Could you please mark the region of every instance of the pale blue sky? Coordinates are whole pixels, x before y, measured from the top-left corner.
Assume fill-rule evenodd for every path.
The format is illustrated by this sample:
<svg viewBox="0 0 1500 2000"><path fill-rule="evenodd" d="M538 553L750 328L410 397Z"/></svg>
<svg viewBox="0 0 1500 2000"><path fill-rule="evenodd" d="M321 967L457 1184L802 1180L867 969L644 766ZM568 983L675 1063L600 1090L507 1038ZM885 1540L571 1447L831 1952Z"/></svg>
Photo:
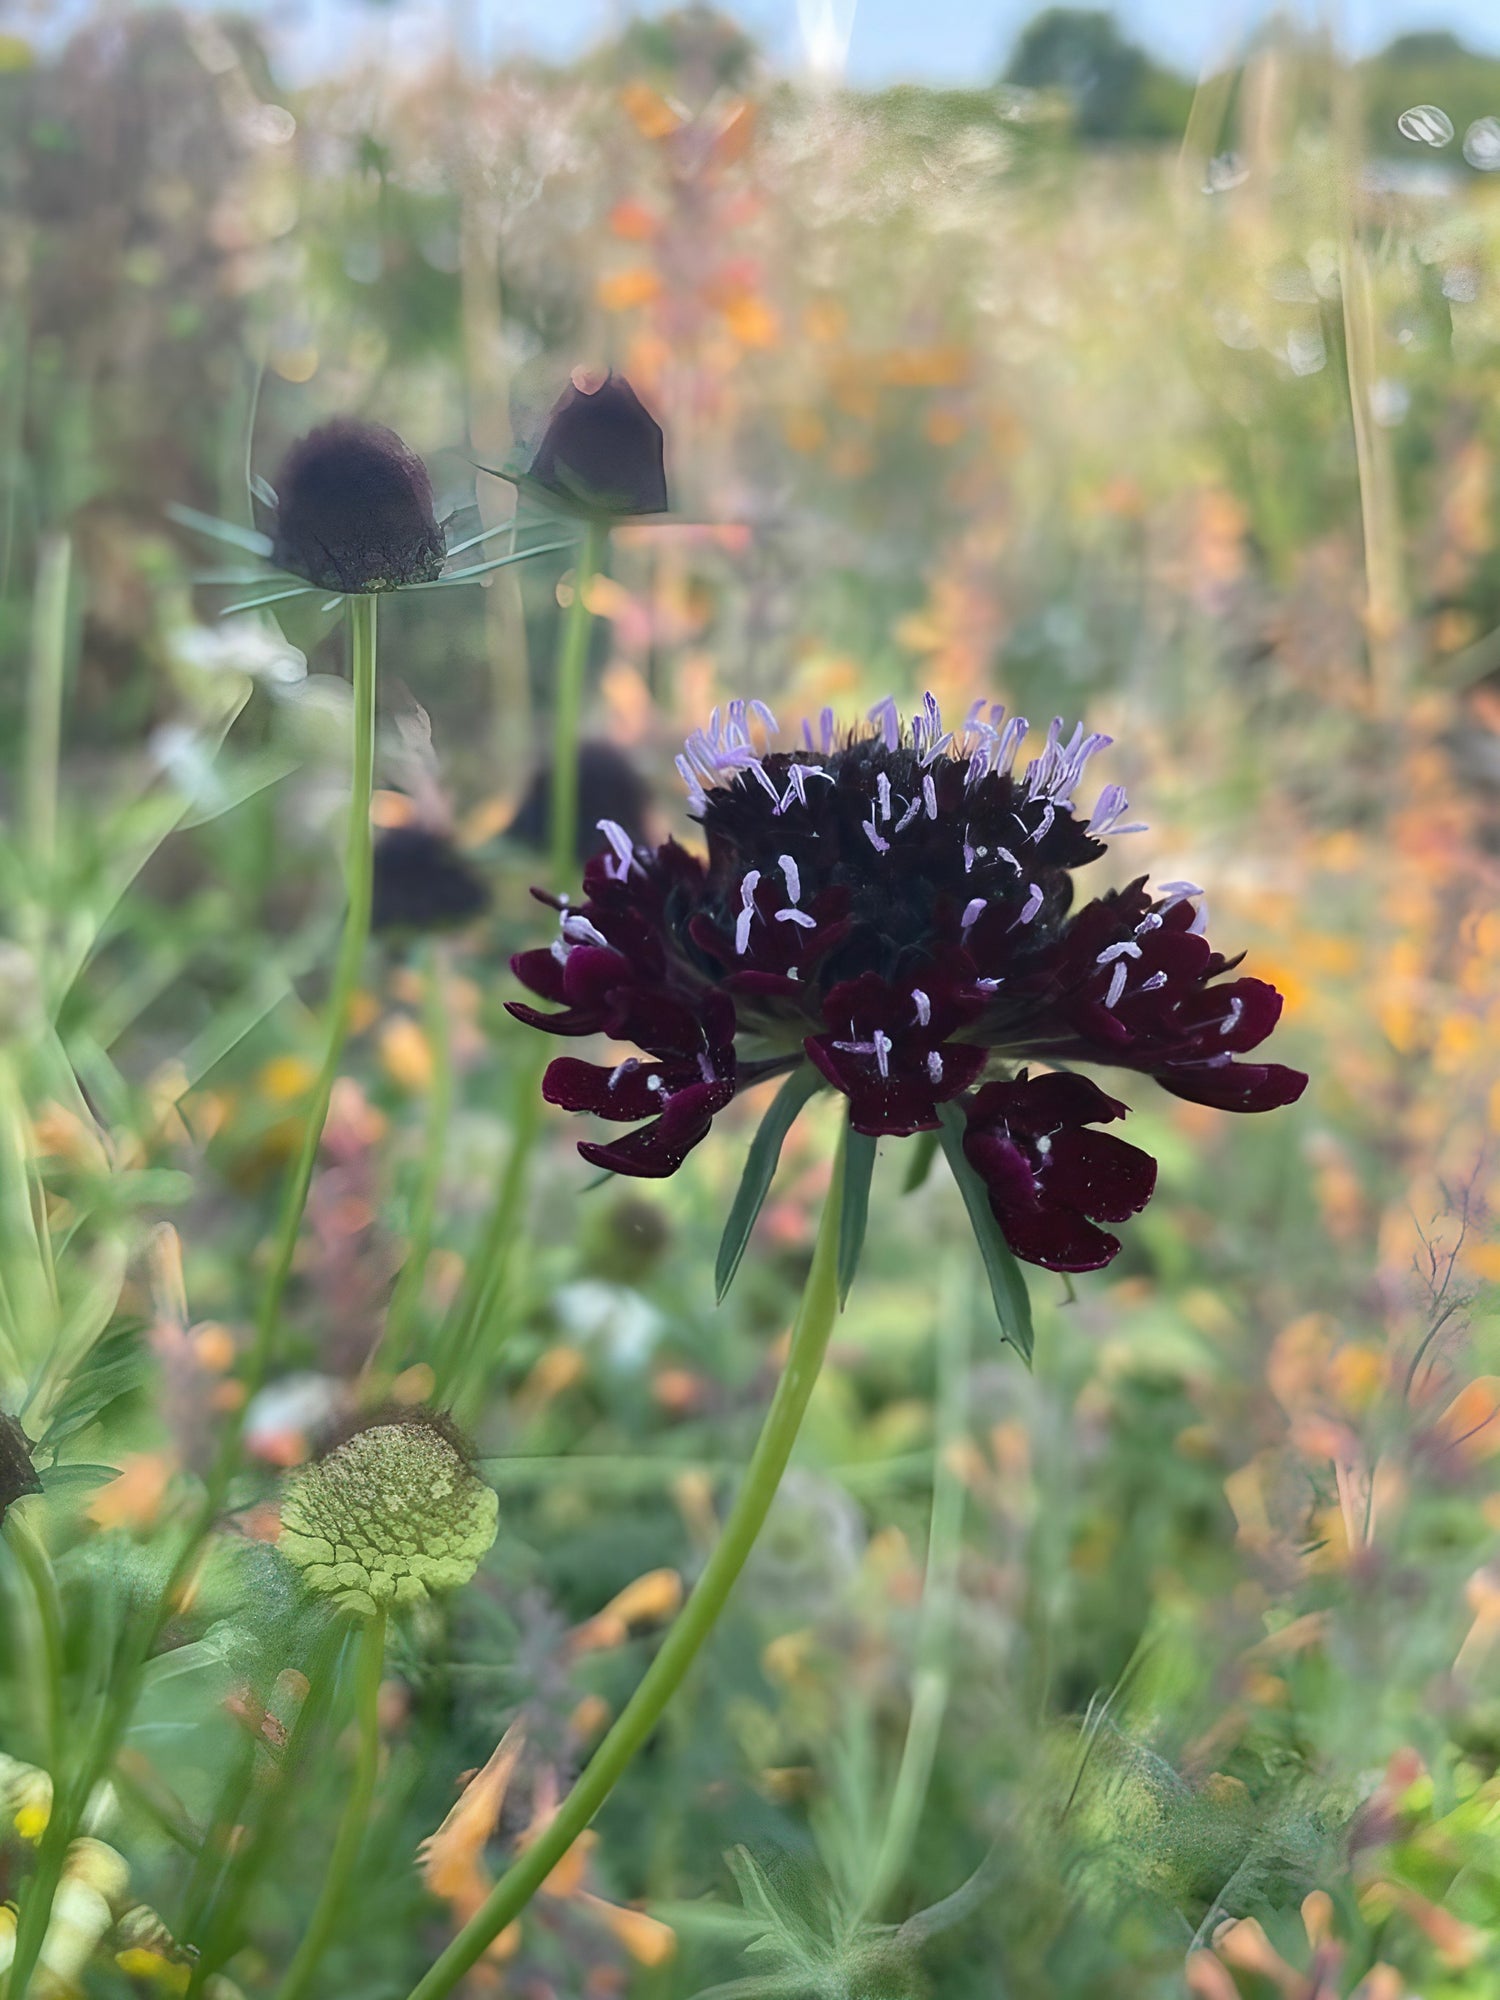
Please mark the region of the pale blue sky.
<svg viewBox="0 0 1500 2000"><path fill-rule="evenodd" d="M790 67L804 67L816 50L855 84L878 85L901 79L964 84L993 79L1021 26L1037 12L1042 0L720 0L726 11L743 21L777 60ZM418 51L440 21L445 31L457 11L468 23L473 43L488 56L520 51L564 59L607 33L634 12L662 12L663 0L394 0L374 11L361 0L262 0L258 12L276 24L292 70L306 73L338 60L369 28L372 12L385 16L383 34ZM1189 73L1231 55L1269 9L1268 0L1117 0L1114 12L1128 33ZM1345 44L1360 53L1412 28L1449 27L1479 48L1500 52L1500 0L1324 0L1288 0L1279 11L1334 20Z"/></svg>

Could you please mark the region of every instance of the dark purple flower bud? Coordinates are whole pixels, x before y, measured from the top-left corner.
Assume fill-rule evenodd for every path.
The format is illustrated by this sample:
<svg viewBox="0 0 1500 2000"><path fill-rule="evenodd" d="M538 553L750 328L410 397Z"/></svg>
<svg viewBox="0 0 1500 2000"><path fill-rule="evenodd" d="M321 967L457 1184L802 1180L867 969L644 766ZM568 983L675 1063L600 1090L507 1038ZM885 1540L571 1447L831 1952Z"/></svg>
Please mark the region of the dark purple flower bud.
<svg viewBox="0 0 1500 2000"><path fill-rule="evenodd" d="M667 512L669 505L662 429L624 377L610 373L590 387L591 378L579 369L553 409L526 478L562 509L604 521Z"/></svg>
<svg viewBox="0 0 1500 2000"><path fill-rule="evenodd" d="M293 445L280 471L272 559L277 566L329 592L356 594L388 591L437 579L447 557L443 533L435 517L431 483L422 461L387 427L354 419L338 419L313 431Z"/></svg>
<svg viewBox="0 0 1500 2000"><path fill-rule="evenodd" d="M1031 1078L1024 1072L1013 1081L986 1084L969 1107L964 1149L968 1161L985 1184L993 1214L1017 1257L1055 1270L1082 1271L1103 1267L1119 1252L1120 1242L1096 1223L1124 1221L1145 1207L1155 1187L1156 1163L1148 1154L1118 1138L1089 1128L1126 1116L1127 1108L1081 1076L1057 1073Z"/></svg>
<svg viewBox="0 0 1500 2000"><path fill-rule="evenodd" d="M30 1441L19 1422L5 1413L0 1413L0 1523L4 1520L8 1508L22 1497L41 1493L43 1489L33 1465Z"/></svg>
<svg viewBox="0 0 1500 2000"><path fill-rule="evenodd" d="M490 902L489 888L447 836L418 826L402 826L382 832L374 847L371 928L376 933L423 933L458 928L484 913Z"/></svg>
<svg viewBox="0 0 1500 2000"><path fill-rule="evenodd" d="M580 864L609 846L600 823L613 823L635 844L645 840L651 800L649 787L630 759L610 743L594 741L578 745L578 805L575 853ZM509 837L538 853L546 854L550 841L552 770L549 762L537 768L507 833Z"/></svg>

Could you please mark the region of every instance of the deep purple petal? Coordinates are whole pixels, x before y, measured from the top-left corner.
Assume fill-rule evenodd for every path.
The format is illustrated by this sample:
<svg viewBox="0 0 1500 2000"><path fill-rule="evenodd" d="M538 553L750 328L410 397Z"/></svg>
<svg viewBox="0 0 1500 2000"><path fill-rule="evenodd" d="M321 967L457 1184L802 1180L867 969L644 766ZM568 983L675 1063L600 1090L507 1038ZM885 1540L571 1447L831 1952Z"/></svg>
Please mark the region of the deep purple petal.
<svg viewBox="0 0 1500 2000"><path fill-rule="evenodd" d="M583 1158L599 1168L632 1177L666 1178L676 1171L690 1151L709 1133L713 1117L734 1095L733 1083L695 1086L678 1093L654 1122L610 1143L582 1142L577 1149Z"/></svg>

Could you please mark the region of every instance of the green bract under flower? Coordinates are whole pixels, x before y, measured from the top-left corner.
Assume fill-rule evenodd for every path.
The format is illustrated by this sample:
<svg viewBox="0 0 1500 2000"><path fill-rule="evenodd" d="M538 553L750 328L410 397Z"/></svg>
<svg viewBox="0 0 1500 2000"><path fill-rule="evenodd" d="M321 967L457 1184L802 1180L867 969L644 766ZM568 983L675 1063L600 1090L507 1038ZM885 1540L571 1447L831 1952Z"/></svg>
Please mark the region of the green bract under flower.
<svg viewBox="0 0 1500 2000"><path fill-rule="evenodd" d="M312 1590L331 1597L343 1608L369 1615L379 1606L407 1604L468 1582L496 1537L498 1521L498 1496L475 1475L463 1453L441 1425L428 1417L404 1415L361 1430L294 1476L283 1502L280 1547Z"/></svg>

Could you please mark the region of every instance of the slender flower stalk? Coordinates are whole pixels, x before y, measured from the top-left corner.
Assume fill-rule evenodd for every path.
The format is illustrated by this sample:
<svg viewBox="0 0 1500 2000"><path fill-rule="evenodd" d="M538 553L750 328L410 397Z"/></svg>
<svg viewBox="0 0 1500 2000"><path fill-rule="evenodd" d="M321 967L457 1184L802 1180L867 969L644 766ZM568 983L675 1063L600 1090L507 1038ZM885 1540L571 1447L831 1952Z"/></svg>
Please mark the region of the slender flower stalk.
<svg viewBox="0 0 1500 2000"><path fill-rule="evenodd" d="M655 1728L716 1623L762 1529L786 1469L819 1374L838 1309L838 1257L848 1143L847 1125L841 1135L811 1266L793 1329L786 1365L730 1516L694 1591L636 1691L552 1821L503 1876L477 1912L415 1988L409 2000L441 2000L477 1962L491 1942L518 1915L596 1815Z"/></svg>
<svg viewBox="0 0 1500 2000"><path fill-rule="evenodd" d="M586 601L593 578L602 567L608 530L601 522L591 521L585 530L574 575L573 593L562 629L556 676L549 848L553 886L560 888L570 875L575 859L578 783L578 745L583 692L592 619Z"/></svg>
<svg viewBox="0 0 1500 2000"><path fill-rule="evenodd" d="M383 1604L363 1620L355 1666L357 1752L348 1795L314 1913L279 1991L278 2000L299 2000L308 1990L334 1937L364 1840L378 1773L380 1751L379 1694L383 1670L387 1614Z"/></svg>
<svg viewBox="0 0 1500 2000"><path fill-rule="evenodd" d="M394 1365L399 1366L409 1322L419 1299L427 1267L445 1161L453 1098L452 1054L448 1004L446 955L440 940L428 940L424 953L426 1038L432 1064L423 1159L418 1184L413 1201L405 1262L390 1302L380 1342L371 1357L370 1372L374 1372L382 1347Z"/></svg>
<svg viewBox="0 0 1500 2000"><path fill-rule="evenodd" d="M329 1000L325 1047L292 1176L287 1187L272 1253L270 1273L261 1301L248 1371L248 1402L263 1382L274 1345L320 1142L348 1034L355 991L370 929L373 869L372 802L376 727L377 597L368 593L350 599L351 662L354 693L354 746L345 869L347 903L344 927ZM232 1432L236 1459L239 1433Z"/></svg>

